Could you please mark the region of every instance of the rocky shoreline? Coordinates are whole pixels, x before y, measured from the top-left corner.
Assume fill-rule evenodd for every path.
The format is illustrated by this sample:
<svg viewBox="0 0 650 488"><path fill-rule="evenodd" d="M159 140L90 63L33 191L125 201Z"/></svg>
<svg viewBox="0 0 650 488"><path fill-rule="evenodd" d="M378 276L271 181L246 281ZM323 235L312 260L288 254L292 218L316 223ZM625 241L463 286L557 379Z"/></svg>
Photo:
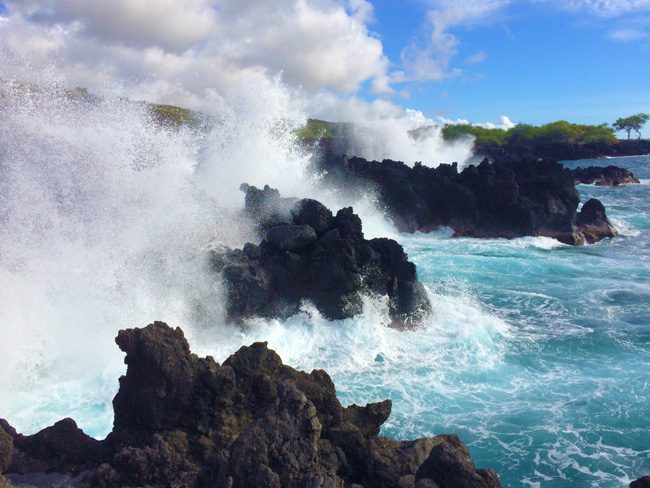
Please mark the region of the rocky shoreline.
<svg viewBox="0 0 650 488"><path fill-rule="evenodd" d="M457 163L432 168L416 163L412 168L401 162L386 160L379 162L337 154L326 150L316 166L324 173L324 183L350 192L350 188L375 192L387 215L401 232L428 232L443 227L450 227L456 236L515 238L525 236L548 236L570 245L581 245L616 236L617 231L608 219L603 204L597 200L586 202L581 213L577 211L580 198L575 186L574 174L555 161L526 159L517 162L484 160L476 166L472 164L459 173Z"/></svg>
<svg viewBox="0 0 650 488"><path fill-rule="evenodd" d="M72 419L64 419L34 435L21 435L4 419L0 424L0 487L106 487L129 486L154 487L269 488L501 488L497 473L475 467L467 448L455 434L399 442L378 434L391 413L391 400L344 408L337 399L334 384L326 371L301 372L283 364L279 356L262 342L242 348L221 364L192 354L181 329L156 322L144 328L121 330L115 341L125 354L128 370L113 401L115 417L112 433L102 441L87 436ZM285 318L298 312L304 299L313 303L326 319L345 319L361 312L361 294L369 293L385 297L394 326L415 326L432 310L426 292L402 247L394 239L365 239L361 221L350 206L335 213L316 200L282 197L276 189L241 185L245 195L245 212L260 234L260 243L248 243L241 249L216 249L211 252L211 267L225 282L227 319L240 323L251 317ZM554 161L480 162L459 172L456 164L434 168L391 161L375 162L329 154L319 163L326 183L342 188L376 191L389 217L402 232L429 231L446 225L458 236L491 237L548 236L576 246L617 235L600 200L590 199L579 212L576 182L612 186L639 182L630 171L615 167L566 169ZM650 486L649 476L631 483L632 488Z"/></svg>
<svg viewBox="0 0 650 488"><path fill-rule="evenodd" d="M498 488L502 486L496 473L488 469L476 469L466 447L455 435L442 435L410 441L396 441L379 435L380 428L391 413L391 400L360 406L343 407L337 399L334 385L325 371L315 370L308 374L282 364L280 357L262 342L243 347L220 365L212 357L200 358L192 353L181 329L156 322L144 328L121 330L115 341L126 354L127 373L120 380L119 390L113 401L115 427L105 440L97 441L84 434L71 419L65 419L31 436L19 435L5 420L0 421L0 471L6 476L0 485L96 487L138 486L143 487L287 488Z"/></svg>

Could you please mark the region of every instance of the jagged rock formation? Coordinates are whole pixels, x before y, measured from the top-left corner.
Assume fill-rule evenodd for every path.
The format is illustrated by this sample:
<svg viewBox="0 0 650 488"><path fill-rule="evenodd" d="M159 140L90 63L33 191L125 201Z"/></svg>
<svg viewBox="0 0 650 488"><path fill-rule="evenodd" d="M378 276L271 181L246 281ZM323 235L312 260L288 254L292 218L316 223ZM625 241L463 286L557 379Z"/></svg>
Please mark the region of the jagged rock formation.
<svg viewBox="0 0 650 488"><path fill-rule="evenodd" d="M447 435L402 442L379 436L380 427L391 412L390 400L363 406L342 407L336 396L334 385L325 371L315 370L308 374L283 365L280 357L263 343L243 347L220 365L210 357L200 358L192 354L181 330L157 321L144 328L119 331L116 342L126 354L127 374L120 378L120 389L113 402L115 416L113 432L102 442L86 437L69 418L33 436L20 436L5 421L2 425L14 442L14 459L2 465L8 478L16 482L37 481L36 486L51 486L53 481L76 486L112 487L121 486L160 487L271 488L372 488L498 488L502 486L495 472L475 468L466 448L457 437ZM7 439L0 434L0 456L6 452Z"/></svg>
<svg viewBox="0 0 650 488"><path fill-rule="evenodd" d="M576 184L580 183L585 184L594 184L598 186L618 186L624 184L636 184L640 183L639 179L629 170L615 166L610 165L606 167L591 166L584 168L579 167L571 170Z"/></svg>
<svg viewBox="0 0 650 488"><path fill-rule="evenodd" d="M612 237L616 234L608 220L590 221L588 213L579 219L577 210L579 198L571 172L555 161L524 160L516 162L489 162L486 158L478 166L470 165L459 173L457 163L430 168L416 163L412 168L401 162L386 160L379 162L353 157L339 156L327 151L317 165L326 172L324 182L343 188L364 188L377 193L389 217L402 232L427 232L444 226L453 228L455 236L492 237L548 236L570 245L581 245L588 241L583 231L588 227L592 236ZM592 232L598 224L602 226L597 233Z"/></svg>
<svg viewBox="0 0 650 488"><path fill-rule="evenodd" d="M393 240L384 238L365 240L362 230L362 223L351 207L339 210L335 215L317 200L305 199L299 200L282 198L277 190L266 187L261 190L248 185L241 185L246 194L246 211L257 223L264 237L259 246L248 242L241 250L222 249L213 251L211 260L214 270L222 274L226 292L226 309L229 320L238 321L251 317L282 318L298 313L302 300L310 300L326 318L331 319L348 318L361 312L361 292L368 292L388 297L390 315L397 325L418 323L431 309L424 287L417 279L415 265L409 261L401 246Z"/></svg>

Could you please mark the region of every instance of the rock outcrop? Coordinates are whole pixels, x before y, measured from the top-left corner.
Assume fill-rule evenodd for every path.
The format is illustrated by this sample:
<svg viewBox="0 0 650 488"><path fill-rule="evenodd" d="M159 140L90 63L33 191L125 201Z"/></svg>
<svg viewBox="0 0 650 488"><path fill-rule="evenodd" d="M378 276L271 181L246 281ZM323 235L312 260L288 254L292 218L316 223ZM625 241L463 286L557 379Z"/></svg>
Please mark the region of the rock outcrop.
<svg viewBox="0 0 650 488"><path fill-rule="evenodd" d="M593 166L583 168L579 167L571 170L576 184L580 183L585 184L594 184L598 186L618 186L624 184L636 184L640 183L639 179L629 170L615 166L610 165L605 167Z"/></svg>
<svg viewBox="0 0 650 488"><path fill-rule="evenodd" d="M603 204L598 200L592 198L584 204L577 218L577 223L581 233L588 243L594 243L603 239L615 237L618 233L607 217Z"/></svg>
<svg viewBox="0 0 650 488"><path fill-rule="evenodd" d="M116 341L126 354L127 374L120 379L120 389L113 402L115 417L113 432L103 441L94 441L79 431L72 421L65 420L33 436L20 436L4 422L2 426L13 440L0 442L14 442L14 459L5 470L7 478L16 482L40 480L36 486L51 486L53 479L74 486L113 487L117 486L247 488L341 488L348 487L425 488L500 488L501 484L496 474L490 470L476 469L466 448L457 437L445 435L411 441L397 441L378 435L382 424L391 413L390 400L363 406L340 406L331 378L321 369L308 374L283 365L280 357L263 343L243 347L220 365L212 357L200 358L192 354L181 330L157 321L144 328L120 331Z"/></svg>
<svg viewBox="0 0 650 488"><path fill-rule="evenodd" d="M310 199L283 199L277 191L266 186L263 190L244 184L242 188L246 193L246 211L256 222L264 237L259 245L248 243L240 250L219 249L212 252L212 266L215 271L221 273L225 286L227 316L230 321L239 321L252 317L285 318L298 312L303 301L308 299L327 319L343 319L361 313L362 293L367 292L387 297L391 317L397 325L418 323L431 310L425 289L417 278L415 265L409 261L401 246L393 240L384 238L365 240L362 230L362 223L351 207L339 210L336 215L318 201Z"/></svg>
<svg viewBox="0 0 650 488"><path fill-rule="evenodd" d="M587 213L579 221L577 209L579 200L572 173L555 161L524 160L515 162L490 162L486 159L476 166L470 165L459 173L457 164L441 165L436 168L427 167L417 163L412 168L401 162L386 160L379 162L341 156L328 151L318 163L318 167L325 171L324 182L340 188L359 188L376 192L384 206L387 215L401 232L427 232L442 227L452 227L456 236L515 238L523 236L548 236L570 245L580 245L587 242L583 226L598 225L589 221Z"/></svg>

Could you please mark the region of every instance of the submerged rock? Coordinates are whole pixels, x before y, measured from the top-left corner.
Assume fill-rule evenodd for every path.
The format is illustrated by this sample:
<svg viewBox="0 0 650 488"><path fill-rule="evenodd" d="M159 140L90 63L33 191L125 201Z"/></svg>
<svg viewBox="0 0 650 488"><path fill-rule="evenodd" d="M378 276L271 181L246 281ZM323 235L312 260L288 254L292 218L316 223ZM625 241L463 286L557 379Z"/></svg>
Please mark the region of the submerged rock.
<svg viewBox="0 0 650 488"><path fill-rule="evenodd" d="M47 429L33 436L20 436L4 422L18 457L29 456L32 460L31 468L17 470L14 462L7 470L9 480L44 480L36 486L50 486L55 479L76 486L112 487L119 486L215 487L222 488L382 487L497 488L502 486L495 472L475 468L465 447L456 436L440 436L409 441L397 441L379 436L380 427L390 414L391 404L389 400L364 406L343 407L337 399L334 385L325 371L315 370L308 374L283 365L280 357L262 342L243 347L220 365L210 357L200 358L192 354L181 330L157 321L144 328L120 331L116 342L126 354L127 374L121 378L119 391L114 400L115 420L113 431L105 440L91 442L67 419L62 426ZM77 449L87 447L85 455Z"/></svg>
<svg viewBox="0 0 650 488"><path fill-rule="evenodd" d="M491 163L486 159L479 164L469 166L459 173L457 164L428 167L416 163L412 168L401 162L386 160L379 162L337 155L327 151L318 164L326 172L325 182L350 191L353 187L373 190L379 194L387 215L402 232L428 232L443 227L452 227L455 236L515 238L525 236L547 236L572 245L584 244L587 240L579 228L577 209L580 200L571 172L555 161L523 160ZM594 238L601 234L591 234Z"/></svg>
<svg viewBox="0 0 650 488"><path fill-rule="evenodd" d="M416 268L396 241L382 238L369 240L364 239L361 220L350 208L340 209L335 216L322 203L309 199L295 201L288 213L292 221L271 226L259 246L249 243L241 250L219 250L212 253L213 268L222 274L226 291L226 309L229 320L240 321L250 317L285 318L298 312L302 302L309 299L327 319L342 319L361 313L361 293L368 292L387 297L391 318L400 325L417 323L431 310L424 286L417 279ZM246 202L255 201L255 208L270 208L281 198L278 191L266 187L264 191L245 184ZM260 213L247 203L246 208L255 219ZM268 220L263 212L264 227L268 227Z"/></svg>
<svg viewBox="0 0 650 488"><path fill-rule="evenodd" d="M632 172L626 169L611 165L606 167L592 166L584 168L579 167L571 170L576 183L589 184L594 184L598 186L618 186L624 184L637 184L641 182Z"/></svg>

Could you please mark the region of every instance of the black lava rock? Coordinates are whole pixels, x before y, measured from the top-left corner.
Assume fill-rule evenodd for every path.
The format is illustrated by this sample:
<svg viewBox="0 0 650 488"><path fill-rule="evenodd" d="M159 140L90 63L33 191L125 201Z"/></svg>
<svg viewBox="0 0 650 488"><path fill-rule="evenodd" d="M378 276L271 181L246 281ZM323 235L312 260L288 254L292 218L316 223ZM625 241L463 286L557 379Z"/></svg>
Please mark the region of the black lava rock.
<svg viewBox="0 0 650 488"><path fill-rule="evenodd" d="M639 179L629 170L615 166L610 165L606 167L591 166L584 168L579 167L575 169L571 170L576 183L589 184L594 184L597 186L618 186L624 184L636 184L640 183Z"/></svg>
<svg viewBox="0 0 650 488"><path fill-rule="evenodd" d="M457 163L432 168L416 163L412 168L401 162L386 160L379 162L336 154L326 150L316 165L326 172L324 179L326 183L348 191L352 188L368 189L378 194L387 214L401 232L429 232L444 226L452 228L455 236L514 238L524 236L549 236L567 244L578 245L608 236L612 233L592 233L589 237L583 234L577 223L577 211L579 196L575 186L573 173L555 161L530 159L494 162L485 159L478 165L470 165L459 173Z"/></svg>
<svg viewBox="0 0 650 488"><path fill-rule="evenodd" d="M295 203L289 212L293 221L269 227L260 245L246 244L243 250L214 250L212 257L213 268L222 275L226 291L226 309L229 320L240 321L252 317L285 318L298 312L303 301L310 300L327 319L344 319L361 312L361 294L367 292L388 297L390 314L396 325L418 323L431 309L424 287L417 279L416 269L397 242L389 239L365 240L361 220L350 207L339 210L335 216L321 203L308 198ZM262 190L243 184L247 193L246 202L256 200L255 208L269 208L281 198L278 192L268 188ZM254 210L250 217L255 218L260 213ZM247 204L247 211L253 209Z"/></svg>
<svg viewBox="0 0 650 488"><path fill-rule="evenodd" d="M113 430L103 442L90 439L67 419L32 436L21 436L3 420L2 428L12 439L3 439L3 446L13 442L14 463L6 469L6 478L16 482L40 480L38 486L114 487L118 486L246 488L341 488L349 486L418 488L432 487L447 488L467 487L502 488L497 475L487 470L475 469L465 446L454 436L440 436L402 442L378 436L381 426L391 413L390 400L363 406L343 407L337 399L334 385L326 371L315 370L308 374L284 365L279 356L262 342L243 347L220 365L210 357L200 358L191 352L182 331L156 321L142 329L121 330L116 341L126 355L127 370L114 401L115 421Z"/></svg>

